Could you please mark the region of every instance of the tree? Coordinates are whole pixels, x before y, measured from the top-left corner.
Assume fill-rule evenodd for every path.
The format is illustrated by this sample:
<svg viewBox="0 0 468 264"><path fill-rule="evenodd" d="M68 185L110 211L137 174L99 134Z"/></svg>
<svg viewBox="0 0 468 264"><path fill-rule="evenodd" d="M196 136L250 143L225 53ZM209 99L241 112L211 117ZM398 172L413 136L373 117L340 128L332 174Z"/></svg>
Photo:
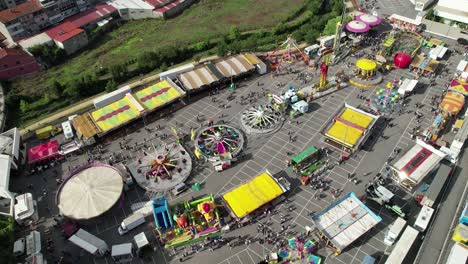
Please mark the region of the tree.
<svg viewBox="0 0 468 264"><path fill-rule="evenodd" d="M112 76L113 79L117 82L124 80L128 75L128 70L126 65L124 64L115 64L117 65L112 65L110 68L110 72Z"/></svg>
<svg viewBox="0 0 468 264"><path fill-rule="evenodd" d="M55 80L50 88L49 93L50 91L50 96L54 99L60 98L63 92L64 88L59 82Z"/></svg>
<svg viewBox="0 0 468 264"><path fill-rule="evenodd" d="M341 16L338 16L332 19L328 20L327 25L326 23L324 30L323 28L322 34L326 36L330 35L334 35L336 32L337 23L341 21Z"/></svg>
<svg viewBox="0 0 468 264"><path fill-rule="evenodd" d="M79 78L75 78L69 83L68 83L67 87L64 91L64 95L65 94L72 98L79 98L80 94L80 87L81 83Z"/></svg>
<svg viewBox="0 0 468 264"><path fill-rule="evenodd" d="M309 3L309 10L315 15L319 15L321 13L323 5L323 0L311 0Z"/></svg>
<svg viewBox="0 0 468 264"><path fill-rule="evenodd" d="M108 93L113 91L117 88L118 84L112 79L110 79L106 84L105 91Z"/></svg>
<svg viewBox="0 0 468 264"><path fill-rule="evenodd" d="M20 110L22 113L26 113L28 111L29 107L29 103L22 99L20 101Z"/></svg>
<svg viewBox="0 0 468 264"><path fill-rule="evenodd" d="M240 38L240 32L238 27L236 26L231 26L229 32L229 37L231 40L235 40Z"/></svg>
<svg viewBox="0 0 468 264"><path fill-rule="evenodd" d="M320 35L318 31L314 30L310 30L305 36L304 40L308 43L311 44L315 43L317 40L317 39L319 36Z"/></svg>
<svg viewBox="0 0 468 264"><path fill-rule="evenodd" d="M221 57L225 55L227 52L228 47L227 46L226 42L222 41L218 44L217 49L217 55Z"/></svg>

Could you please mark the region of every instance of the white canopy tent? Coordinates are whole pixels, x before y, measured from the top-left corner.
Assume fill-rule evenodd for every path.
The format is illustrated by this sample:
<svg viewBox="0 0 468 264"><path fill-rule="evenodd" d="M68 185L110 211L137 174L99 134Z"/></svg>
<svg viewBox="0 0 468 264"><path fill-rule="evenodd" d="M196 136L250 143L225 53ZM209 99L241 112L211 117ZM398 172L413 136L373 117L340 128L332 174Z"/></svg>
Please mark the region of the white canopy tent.
<svg viewBox="0 0 468 264"><path fill-rule="evenodd" d="M418 80L406 79L405 79L400 86L398 90L398 94L399 94L402 96L404 96L413 92L418 83Z"/></svg>
<svg viewBox="0 0 468 264"><path fill-rule="evenodd" d="M123 189L123 180L118 170L110 166L101 164L91 164L78 171L73 175L60 187L57 203L62 214L73 219L88 219L96 217L102 214L111 208L117 201L120 197Z"/></svg>

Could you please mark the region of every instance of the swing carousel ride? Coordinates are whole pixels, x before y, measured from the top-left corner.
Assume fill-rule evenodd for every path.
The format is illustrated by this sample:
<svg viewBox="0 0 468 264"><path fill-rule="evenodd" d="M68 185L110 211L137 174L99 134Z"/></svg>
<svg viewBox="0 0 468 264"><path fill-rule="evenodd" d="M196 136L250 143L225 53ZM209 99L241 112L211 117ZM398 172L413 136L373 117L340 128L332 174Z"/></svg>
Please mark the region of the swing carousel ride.
<svg viewBox="0 0 468 264"><path fill-rule="evenodd" d="M242 151L244 142L244 138L240 130L231 126L222 124L224 125L215 125L203 128L198 131L195 142L196 152L200 153L204 158L210 161L230 160Z"/></svg>
<svg viewBox="0 0 468 264"><path fill-rule="evenodd" d="M140 151L134 161L128 165L128 168L134 177L138 185L148 191L164 191L172 189L178 184L184 182L190 174L192 167L192 161L188 152L179 144L174 142L174 143L153 146Z"/></svg>
<svg viewBox="0 0 468 264"><path fill-rule="evenodd" d="M241 123L247 133L258 133L256 134L264 133L268 133L280 128L283 120L281 112L275 110L272 105L256 105L258 106L253 106L245 110L242 114L241 119Z"/></svg>

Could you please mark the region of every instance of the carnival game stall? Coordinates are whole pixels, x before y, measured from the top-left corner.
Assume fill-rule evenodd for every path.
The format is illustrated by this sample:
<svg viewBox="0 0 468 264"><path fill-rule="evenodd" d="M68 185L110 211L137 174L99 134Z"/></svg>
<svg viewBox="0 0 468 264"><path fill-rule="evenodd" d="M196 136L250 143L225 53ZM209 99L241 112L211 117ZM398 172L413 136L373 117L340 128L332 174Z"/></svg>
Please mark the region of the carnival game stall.
<svg viewBox="0 0 468 264"><path fill-rule="evenodd" d="M190 93L210 86L218 82L223 76L217 72L213 73L213 68L204 65L194 69L190 71L179 74L178 78L182 84L186 91Z"/></svg>
<svg viewBox="0 0 468 264"><path fill-rule="evenodd" d="M221 235L221 228L220 217L213 194L208 196L195 200L186 201L178 203L172 206L168 206L167 201L164 197L159 197L154 204L154 215L157 227L156 230L162 243L164 244L166 248L171 248L189 245L204 240L209 237Z"/></svg>
<svg viewBox="0 0 468 264"><path fill-rule="evenodd" d="M258 209L271 203L281 196L290 189L290 184L286 179L282 178L278 179L274 177L267 171L227 192L221 197L224 204L232 216L240 222L244 220L250 220L249 216L254 216Z"/></svg>
<svg viewBox="0 0 468 264"><path fill-rule="evenodd" d="M445 158L446 154L436 149L432 146L419 139L417 139L415 144L397 160L389 166L393 170L392 179L402 187L407 190L411 191L416 186L432 171L438 168L441 161Z"/></svg>
<svg viewBox="0 0 468 264"><path fill-rule="evenodd" d="M433 74L437 71L440 62L427 57L423 55L417 55L413 60L410 65L413 72L417 74L417 76L427 76Z"/></svg>
<svg viewBox="0 0 468 264"><path fill-rule="evenodd" d="M440 138L446 128L448 128L449 124L454 123L456 120L459 112L463 109L465 101L465 97L461 94L456 92L448 91L444 97L439 105L439 112L431 126L427 129L425 133L426 139L434 143Z"/></svg>
<svg viewBox="0 0 468 264"><path fill-rule="evenodd" d="M150 112L158 109L185 96L185 92L171 81L164 80L157 83L137 92L133 94L134 98L144 107L147 112Z"/></svg>
<svg viewBox="0 0 468 264"><path fill-rule="evenodd" d="M421 19L413 19L396 14L392 14L389 18L390 21L393 27L401 29L406 30L417 32L421 31L422 23Z"/></svg>
<svg viewBox="0 0 468 264"><path fill-rule="evenodd" d="M53 140L46 142L28 149L28 165L36 165L40 164L45 163L59 159L63 157L59 152L59 145L57 140Z"/></svg>
<svg viewBox="0 0 468 264"><path fill-rule="evenodd" d="M408 79L404 79L402 83L399 86L398 91L397 89L398 94L402 97L405 97L411 95L417 87L419 82L418 80Z"/></svg>
<svg viewBox="0 0 468 264"><path fill-rule="evenodd" d="M90 163L71 172L69 176L64 181L57 191L56 202L61 214L69 218L77 220L88 220L99 216L103 214L113 207L122 197L123 185L123 177L117 169L109 165L97 163Z"/></svg>
<svg viewBox="0 0 468 264"><path fill-rule="evenodd" d="M99 135L101 136L130 122L140 117L145 110L144 109L131 94L126 94L123 98L105 106L94 111L90 113L94 123L99 127L100 131Z"/></svg>
<svg viewBox="0 0 468 264"><path fill-rule="evenodd" d="M351 192L321 211L316 213L312 218L312 220L317 228L320 236L325 242L327 245L335 250L335 255L339 255L350 245L360 237L366 233L383 220L383 219L374 213L364 204L359 200L353 192Z"/></svg>
<svg viewBox="0 0 468 264"><path fill-rule="evenodd" d="M366 112L351 106L346 103L340 112L327 127L324 133L327 142L335 146L340 149L344 148L352 152L357 151L371 133L374 126L379 117Z"/></svg>

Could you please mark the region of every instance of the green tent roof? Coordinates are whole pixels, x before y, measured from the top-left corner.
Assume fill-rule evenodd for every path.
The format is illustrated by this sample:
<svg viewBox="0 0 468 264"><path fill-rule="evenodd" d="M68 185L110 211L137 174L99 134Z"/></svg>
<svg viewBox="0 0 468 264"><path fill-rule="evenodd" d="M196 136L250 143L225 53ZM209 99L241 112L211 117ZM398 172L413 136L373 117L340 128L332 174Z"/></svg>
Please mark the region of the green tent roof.
<svg viewBox="0 0 468 264"><path fill-rule="evenodd" d="M299 164L297 163L301 163L301 162L312 154L318 151L314 146L312 146L308 148L307 149L291 159L292 161L293 162Z"/></svg>

